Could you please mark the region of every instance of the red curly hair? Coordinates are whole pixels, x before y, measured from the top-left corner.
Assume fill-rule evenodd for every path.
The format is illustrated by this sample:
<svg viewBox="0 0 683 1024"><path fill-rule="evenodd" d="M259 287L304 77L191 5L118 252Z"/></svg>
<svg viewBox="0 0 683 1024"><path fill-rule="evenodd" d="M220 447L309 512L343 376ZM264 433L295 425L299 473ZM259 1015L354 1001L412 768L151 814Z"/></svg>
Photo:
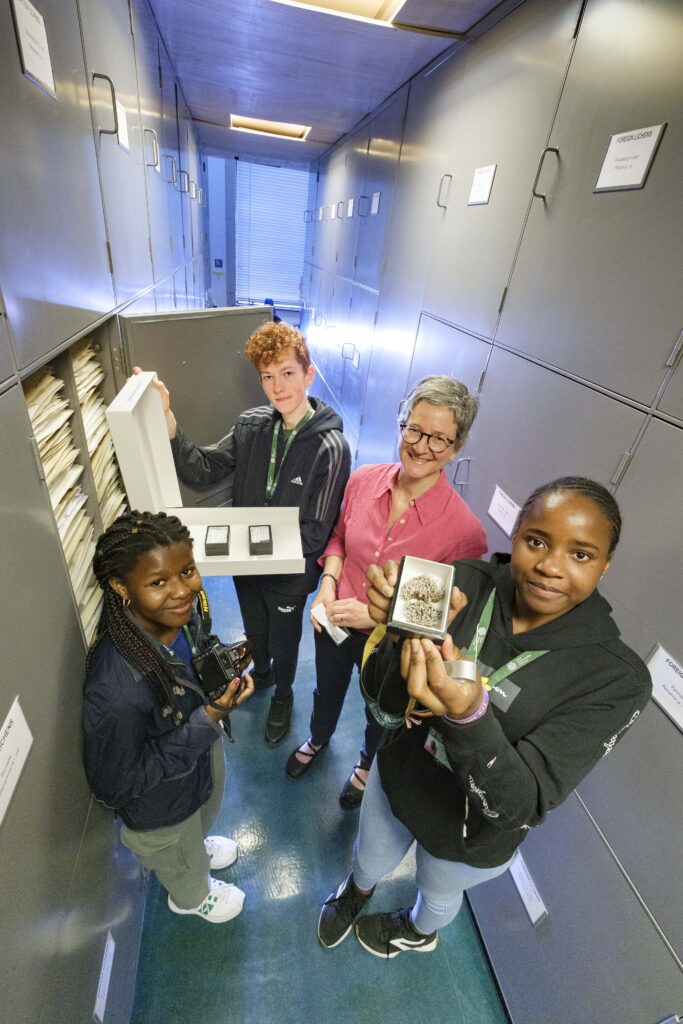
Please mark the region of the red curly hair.
<svg viewBox="0 0 683 1024"><path fill-rule="evenodd" d="M311 361L309 350L302 334L285 322L268 322L256 330L249 338L246 345L244 354L258 370L265 364L281 361L287 349L292 349L297 360L306 372L310 366Z"/></svg>

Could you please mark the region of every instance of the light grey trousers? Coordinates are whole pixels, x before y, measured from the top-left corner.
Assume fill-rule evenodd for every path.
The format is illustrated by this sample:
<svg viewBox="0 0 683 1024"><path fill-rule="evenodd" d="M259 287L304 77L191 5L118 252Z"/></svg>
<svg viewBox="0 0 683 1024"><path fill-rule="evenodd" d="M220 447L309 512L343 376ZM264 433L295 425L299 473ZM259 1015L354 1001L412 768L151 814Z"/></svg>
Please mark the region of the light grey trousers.
<svg viewBox="0 0 683 1024"><path fill-rule="evenodd" d="M213 787L210 797L194 814L176 825L144 831L133 830L124 825L121 830L121 840L138 858L144 867L155 872L160 882L168 892L175 904L183 909L189 909L200 905L209 892L209 858L204 845L204 839L209 833L221 809L226 775L223 741L222 736L214 742L211 752Z"/></svg>

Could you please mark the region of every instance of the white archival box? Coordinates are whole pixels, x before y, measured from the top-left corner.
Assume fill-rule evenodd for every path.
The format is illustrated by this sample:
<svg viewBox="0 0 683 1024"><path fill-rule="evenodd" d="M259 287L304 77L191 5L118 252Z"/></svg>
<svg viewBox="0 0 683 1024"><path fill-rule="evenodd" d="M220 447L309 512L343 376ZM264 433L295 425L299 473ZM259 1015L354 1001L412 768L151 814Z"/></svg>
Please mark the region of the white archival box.
<svg viewBox="0 0 683 1024"><path fill-rule="evenodd" d="M208 575L232 575L302 573L305 567L301 544L298 508L244 507L183 507L160 395L152 385L156 373L142 372L130 378L105 411L128 499L132 508L176 515L189 529L194 542L195 561L201 573ZM207 556L203 547L207 526L230 524L230 554ZM249 555L248 526L268 524L272 528L273 555Z"/></svg>

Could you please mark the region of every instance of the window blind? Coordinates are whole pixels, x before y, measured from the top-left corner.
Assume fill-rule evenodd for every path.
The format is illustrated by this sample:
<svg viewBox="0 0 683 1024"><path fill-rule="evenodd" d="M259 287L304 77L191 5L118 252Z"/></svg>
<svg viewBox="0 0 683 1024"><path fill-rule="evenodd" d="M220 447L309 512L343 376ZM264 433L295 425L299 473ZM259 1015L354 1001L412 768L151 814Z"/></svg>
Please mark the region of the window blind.
<svg viewBox="0 0 683 1024"><path fill-rule="evenodd" d="M300 286L304 263L305 227L303 216L307 203L310 172L238 161L236 167L236 297L238 303L262 302L271 297L276 305L300 305Z"/></svg>

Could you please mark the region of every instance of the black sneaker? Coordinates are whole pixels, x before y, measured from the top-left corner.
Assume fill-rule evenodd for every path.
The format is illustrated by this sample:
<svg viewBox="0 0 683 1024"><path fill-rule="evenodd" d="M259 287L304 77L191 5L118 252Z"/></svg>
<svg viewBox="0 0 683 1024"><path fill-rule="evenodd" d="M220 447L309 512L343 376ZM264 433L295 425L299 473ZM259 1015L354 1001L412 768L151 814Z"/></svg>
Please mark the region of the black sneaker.
<svg viewBox="0 0 683 1024"><path fill-rule="evenodd" d="M393 958L406 951L429 952L437 948L438 940L438 930L429 935L421 936L414 930L409 921L410 908L386 913L381 913L365 916L355 925L355 932L360 943L370 954L389 959Z"/></svg>
<svg viewBox="0 0 683 1024"><path fill-rule="evenodd" d="M283 741L289 733L293 703L293 695L290 691L285 697L272 696L265 732L265 739L271 745L277 745Z"/></svg>
<svg viewBox="0 0 683 1024"><path fill-rule="evenodd" d="M350 931L355 919L372 895L374 889L369 893L362 893L354 885L350 875L339 887L336 891L330 894L322 906L318 924L318 937L321 944L327 948L332 948L340 944Z"/></svg>

